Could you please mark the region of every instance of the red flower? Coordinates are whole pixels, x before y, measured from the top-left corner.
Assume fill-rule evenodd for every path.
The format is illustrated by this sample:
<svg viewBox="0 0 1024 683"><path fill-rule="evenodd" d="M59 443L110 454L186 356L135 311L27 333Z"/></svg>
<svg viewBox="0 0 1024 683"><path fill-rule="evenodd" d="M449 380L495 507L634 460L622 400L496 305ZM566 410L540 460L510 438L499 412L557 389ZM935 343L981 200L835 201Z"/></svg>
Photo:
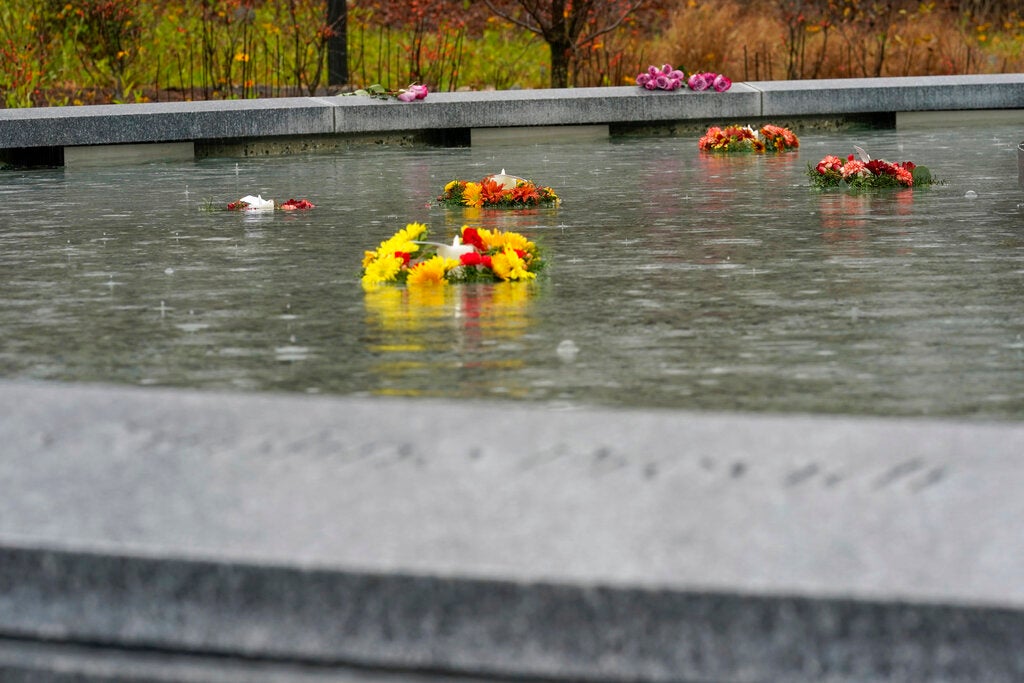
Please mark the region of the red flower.
<svg viewBox="0 0 1024 683"><path fill-rule="evenodd" d="M315 205L305 199L298 200L291 198L280 205L280 208L284 210L302 210L315 208Z"/></svg>
<svg viewBox="0 0 1024 683"><path fill-rule="evenodd" d="M396 251L394 255L403 261L403 266L408 266L411 259L411 254L404 252Z"/></svg>
<svg viewBox="0 0 1024 683"><path fill-rule="evenodd" d="M877 176L884 175L892 175L888 163L883 160L877 159L872 159L864 164L868 171Z"/></svg>
<svg viewBox="0 0 1024 683"><path fill-rule="evenodd" d="M462 232L462 243L474 246L478 251L483 252L487 249L476 228L465 227Z"/></svg>
<svg viewBox="0 0 1024 683"><path fill-rule="evenodd" d="M818 173L823 174L829 171L840 171L843 164L839 158L831 155L828 155L820 161L817 166L816 169Z"/></svg>
<svg viewBox="0 0 1024 683"><path fill-rule="evenodd" d="M490 269L492 268L492 259L490 255L483 254L476 252L471 252L460 255L460 261L462 265L471 267L480 266Z"/></svg>

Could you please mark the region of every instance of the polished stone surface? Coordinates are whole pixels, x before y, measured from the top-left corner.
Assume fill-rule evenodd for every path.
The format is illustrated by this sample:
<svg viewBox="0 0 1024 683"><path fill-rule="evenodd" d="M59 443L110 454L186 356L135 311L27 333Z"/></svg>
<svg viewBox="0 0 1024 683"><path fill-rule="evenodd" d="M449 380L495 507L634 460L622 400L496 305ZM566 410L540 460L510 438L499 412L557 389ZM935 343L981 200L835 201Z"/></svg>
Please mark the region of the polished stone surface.
<svg viewBox="0 0 1024 683"><path fill-rule="evenodd" d="M0 148L18 148L184 141L278 135L315 135L334 131L334 108L329 101L313 98L277 98L267 99L57 107L0 110Z"/></svg>
<svg viewBox="0 0 1024 683"><path fill-rule="evenodd" d="M805 80L801 81L771 81L753 82L748 84L762 94L762 115L777 116L824 113L893 112L956 110L982 110L1019 109L1024 107L1024 77L1020 74L995 74L986 76L947 76Z"/></svg>
<svg viewBox="0 0 1024 683"><path fill-rule="evenodd" d="M613 87L450 93L431 93L428 98L411 104L354 96L284 98L182 103L157 103L0 110L0 149L170 141L220 142L285 136L300 137L487 128L491 127L614 124L650 124L677 121L714 121L811 115L853 115L874 112L1007 109L1024 108L1024 74L795 81L736 82L728 92L650 91L628 86Z"/></svg>
<svg viewBox="0 0 1024 683"><path fill-rule="evenodd" d="M1008 680L1024 676L1024 538L1021 533L1024 424L599 410L556 411L519 404L483 404L146 390L50 384L4 383L0 392L0 478L7 494L0 498L0 633L33 640L102 643L172 652L505 677L715 681Z"/></svg>

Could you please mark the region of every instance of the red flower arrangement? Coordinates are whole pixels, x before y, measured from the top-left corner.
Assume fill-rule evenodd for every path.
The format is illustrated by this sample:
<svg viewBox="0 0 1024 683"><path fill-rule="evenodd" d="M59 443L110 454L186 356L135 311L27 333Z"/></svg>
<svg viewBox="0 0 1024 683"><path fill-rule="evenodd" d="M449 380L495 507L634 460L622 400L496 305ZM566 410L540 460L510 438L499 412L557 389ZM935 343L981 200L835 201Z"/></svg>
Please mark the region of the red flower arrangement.
<svg viewBox="0 0 1024 683"><path fill-rule="evenodd" d="M305 199L298 200L291 198L278 207L283 210L305 210L315 208L315 205Z"/></svg>
<svg viewBox="0 0 1024 683"><path fill-rule="evenodd" d="M855 189L887 187L910 187L935 183L928 168L910 161L892 162L880 159L872 159L861 150L859 159L853 154L848 155L845 161L833 155L826 156L814 167L808 166L808 174L815 187L826 188L844 185Z"/></svg>
<svg viewBox="0 0 1024 683"><path fill-rule="evenodd" d="M236 201L229 203L226 208L230 210L255 211L272 211L276 209L289 211L294 210L303 210L315 208L315 205L305 199L296 200L292 198L282 203L278 203L271 199L265 199L260 195L248 195Z"/></svg>

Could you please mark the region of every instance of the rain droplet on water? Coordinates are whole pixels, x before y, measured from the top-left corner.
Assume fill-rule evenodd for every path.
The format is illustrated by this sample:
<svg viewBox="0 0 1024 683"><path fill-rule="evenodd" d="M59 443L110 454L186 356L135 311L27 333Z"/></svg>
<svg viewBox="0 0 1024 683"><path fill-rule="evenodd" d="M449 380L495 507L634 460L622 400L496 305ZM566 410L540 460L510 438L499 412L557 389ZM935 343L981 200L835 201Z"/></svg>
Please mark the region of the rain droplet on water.
<svg viewBox="0 0 1024 683"><path fill-rule="evenodd" d="M567 338L559 343L556 349L556 353L563 362L573 362L578 354L579 349L575 342Z"/></svg>

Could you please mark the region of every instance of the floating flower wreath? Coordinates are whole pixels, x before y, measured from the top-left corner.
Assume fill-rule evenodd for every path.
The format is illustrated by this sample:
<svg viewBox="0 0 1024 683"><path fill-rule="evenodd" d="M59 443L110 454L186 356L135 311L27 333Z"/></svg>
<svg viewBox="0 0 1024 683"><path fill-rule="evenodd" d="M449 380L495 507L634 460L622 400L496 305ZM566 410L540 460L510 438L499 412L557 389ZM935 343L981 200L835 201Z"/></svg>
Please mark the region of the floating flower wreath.
<svg viewBox="0 0 1024 683"><path fill-rule="evenodd" d="M664 64L661 68L651 65L646 72L641 73L636 76L636 84L648 90L676 90L685 85L695 91L702 91L711 88L718 92L724 92L731 87L732 81L724 75L711 72L699 72L691 74L687 79L682 69L675 69L669 64Z"/></svg>
<svg viewBox="0 0 1024 683"><path fill-rule="evenodd" d="M297 200L292 198L282 203L277 203L271 199L265 199L260 195L248 195L236 201L232 202L227 205L227 209L231 210L254 211L271 211L277 209L289 211L292 210L302 210L315 208L315 205L305 199Z"/></svg>
<svg viewBox="0 0 1024 683"><path fill-rule="evenodd" d="M362 267L362 285L367 288L390 283L404 283L411 286L476 281L492 282L532 280L543 267L544 262L536 245L519 233L463 226L450 245L425 240L428 234L428 226L418 223L411 223L380 244L376 251L365 251Z"/></svg>
<svg viewBox="0 0 1024 683"><path fill-rule="evenodd" d="M698 143L699 150L714 152L732 152L736 151L761 153L770 152L782 152L799 147L799 140L791 130L771 124L767 124L756 130L749 126L710 127Z"/></svg>
<svg viewBox="0 0 1024 683"><path fill-rule="evenodd" d="M880 159L872 159L861 148L856 148L859 155L849 154L845 162L834 155L825 156L816 166L808 166L808 175L813 185L820 188L830 188L844 185L856 189L894 187L909 187L934 184L934 181L928 168L909 161L891 162Z"/></svg>
<svg viewBox="0 0 1024 683"><path fill-rule="evenodd" d="M489 175L479 182L453 180L447 183L442 194L437 197L438 203L448 206L457 206L518 209L542 206L556 206L561 202L552 187L538 186L531 181L508 175L503 168L500 174Z"/></svg>

